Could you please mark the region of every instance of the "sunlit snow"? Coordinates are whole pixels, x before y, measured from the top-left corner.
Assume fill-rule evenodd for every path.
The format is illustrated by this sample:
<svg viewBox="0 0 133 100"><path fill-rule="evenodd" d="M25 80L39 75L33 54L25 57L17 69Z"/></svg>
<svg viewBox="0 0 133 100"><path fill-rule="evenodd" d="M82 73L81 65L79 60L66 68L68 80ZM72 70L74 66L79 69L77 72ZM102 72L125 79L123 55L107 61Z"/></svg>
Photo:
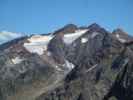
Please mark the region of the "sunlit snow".
<svg viewBox="0 0 133 100"><path fill-rule="evenodd" d="M88 29L83 29L85 30L78 30L74 33L71 33L64 35L64 41L66 44L70 44L82 35L88 31Z"/></svg>
<svg viewBox="0 0 133 100"><path fill-rule="evenodd" d="M75 67L74 64L73 64L67 60L65 60L65 64L63 66L67 67L70 71L71 70Z"/></svg>
<svg viewBox="0 0 133 100"><path fill-rule="evenodd" d="M51 35L47 36L37 35L36 35L32 36L32 37L28 39L29 43L24 43L24 47L30 52L32 53L36 53L40 55L41 55L45 52L43 51L47 51L47 46L49 42L54 36ZM63 39L66 44L70 44L75 40L85 33L86 31L87 33L88 29L83 29L85 30L78 30L74 32L76 33L71 33L65 34Z"/></svg>
<svg viewBox="0 0 133 100"><path fill-rule="evenodd" d="M16 58L12 58L11 61L14 63L12 64L17 64L21 63L24 59L22 59L19 57L14 57Z"/></svg>
<svg viewBox="0 0 133 100"><path fill-rule="evenodd" d="M81 43L85 43L89 40L86 38L82 38L81 41Z"/></svg>
<svg viewBox="0 0 133 100"><path fill-rule="evenodd" d="M116 36L120 42L125 43L127 41L124 39L120 38L120 35L118 34L116 34Z"/></svg>
<svg viewBox="0 0 133 100"><path fill-rule="evenodd" d="M49 42L52 38L52 36L51 35L47 36L35 35L36 36L32 36L32 37L28 39L29 43L24 43L24 47L29 51L32 53L36 53L40 55L42 55L44 51L48 50L47 49L47 46Z"/></svg>
<svg viewBox="0 0 133 100"><path fill-rule="evenodd" d="M91 38L95 38L99 33L97 32L93 32L91 36Z"/></svg>

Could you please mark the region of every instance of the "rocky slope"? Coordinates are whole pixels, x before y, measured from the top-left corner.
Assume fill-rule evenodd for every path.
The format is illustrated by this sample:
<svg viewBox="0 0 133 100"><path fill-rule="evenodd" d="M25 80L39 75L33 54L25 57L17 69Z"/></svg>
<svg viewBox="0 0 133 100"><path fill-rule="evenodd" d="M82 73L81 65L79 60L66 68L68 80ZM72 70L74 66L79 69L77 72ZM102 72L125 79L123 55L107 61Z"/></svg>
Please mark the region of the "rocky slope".
<svg viewBox="0 0 133 100"><path fill-rule="evenodd" d="M133 61L133 38L120 29L116 29L111 33L102 28L95 23L87 27L78 27L72 24L67 25L61 29L60 29L49 35L35 35L28 37L24 37L13 40L0 46L0 100L133 100Z"/></svg>

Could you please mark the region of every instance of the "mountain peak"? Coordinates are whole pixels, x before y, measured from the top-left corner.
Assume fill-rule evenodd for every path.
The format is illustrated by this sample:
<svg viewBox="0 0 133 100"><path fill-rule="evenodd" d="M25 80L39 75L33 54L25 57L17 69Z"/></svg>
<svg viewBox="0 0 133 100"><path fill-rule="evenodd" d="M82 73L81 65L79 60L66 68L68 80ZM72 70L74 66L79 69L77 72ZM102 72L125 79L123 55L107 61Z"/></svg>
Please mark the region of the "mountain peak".
<svg viewBox="0 0 133 100"><path fill-rule="evenodd" d="M78 27L74 24L71 23L64 26L65 27L73 27L77 28Z"/></svg>
<svg viewBox="0 0 133 100"><path fill-rule="evenodd" d="M77 26L73 24L68 24L66 25L62 28L61 28L53 33L55 36L55 34L64 33L64 34L67 33L74 33L77 28Z"/></svg>
<svg viewBox="0 0 133 100"><path fill-rule="evenodd" d="M96 24L98 23L94 23L90 25L89 24L88 28L101 28L100 25Z"/></svg>
<svg viewBox="0 0 133 100"><path fill-rule="evenodd" d="M90 25L89 24L88 28L90 31L91 32L97 32L104 33L108 33L108 31L107 31L99 25L96 23L94 23Z"/></svg>
<svg viewBox="0 0 133 100"><path fill-rule="evenodd" d="M118 28L116 29L111 33L116 34L126 34L127 36L127 34L122 28Z"/></svg>

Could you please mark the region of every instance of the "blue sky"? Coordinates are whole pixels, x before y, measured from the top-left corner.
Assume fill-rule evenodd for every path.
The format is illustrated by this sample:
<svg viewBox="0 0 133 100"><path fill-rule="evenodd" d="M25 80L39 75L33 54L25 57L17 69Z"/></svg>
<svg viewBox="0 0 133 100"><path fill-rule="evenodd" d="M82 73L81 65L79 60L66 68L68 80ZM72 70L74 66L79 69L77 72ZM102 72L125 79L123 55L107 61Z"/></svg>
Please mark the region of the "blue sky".
<svg viewBox="0 0 133 100"><path fill-rule="evenodd" d="M20 32L28 34L33 33L44 33L51 32L69 23L73 23L80 26L84 25L88 25L95 22L99 24L108 30L112 31L114 29L118 27L122 28L127 32L131 34L133 34L133 0L0 0L0 31L5 30L13 32Z"/></svg>

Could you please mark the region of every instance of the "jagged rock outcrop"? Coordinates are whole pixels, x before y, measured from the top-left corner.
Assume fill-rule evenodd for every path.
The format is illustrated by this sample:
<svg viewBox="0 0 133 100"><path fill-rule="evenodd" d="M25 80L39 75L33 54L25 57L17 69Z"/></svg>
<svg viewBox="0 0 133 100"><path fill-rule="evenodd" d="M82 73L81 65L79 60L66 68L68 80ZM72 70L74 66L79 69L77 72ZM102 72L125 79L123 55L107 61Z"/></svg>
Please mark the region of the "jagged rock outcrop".
<svg viewBox="0 0 133 100"><path fill-rule="evenodd" d="M120 28L115 29L112 33L115 37L117 37L119 41L127 42L126 41L128 42L133 41L133 37L128 34L129 33L123 32L125 31Z"/></svg>
<svg viewBox="0 0 133 100"><path fill-rule="evenodd" d="M77 28L78 30L78 27L76 25L72 24L68 24L66 25L62 28L54 32L53 35L55 35L61 33L67 34L70 33L74 33Z"/></svg>
<svg viewBox="0 0 133 100"><path fill-rule="evenodd" d="M52 53L53 57L54 58L56 62L61 63L63 64L65 61L65 48L66 48L65 44L63 40L63 34L58 34L49 42L48 47L48 51L50 51Z"/></svg>

